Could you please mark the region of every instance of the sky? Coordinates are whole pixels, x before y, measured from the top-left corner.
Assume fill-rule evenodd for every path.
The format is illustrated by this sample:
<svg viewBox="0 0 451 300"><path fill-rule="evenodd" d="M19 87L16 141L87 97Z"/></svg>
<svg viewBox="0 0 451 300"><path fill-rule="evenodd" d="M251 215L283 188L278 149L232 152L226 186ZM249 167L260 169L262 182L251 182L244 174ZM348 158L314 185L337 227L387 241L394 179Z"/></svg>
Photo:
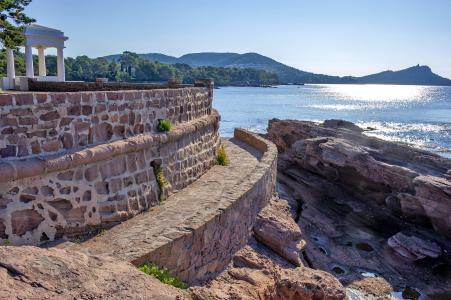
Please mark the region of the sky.
<svg viewBox="0 0 451 300"><path fill-rule="evenodd" d="M36 19L38 24L63 30L69 38L66 44L65 56L87 55L95 57L131 51L139 53L157 52L175 56L199 52L256 52L302 70L333 75L364 75L389 69L396 70L419 64L430 66L435 73L451 78L451 0L236 0L53 0L34 0L25 11Z"/></svg>

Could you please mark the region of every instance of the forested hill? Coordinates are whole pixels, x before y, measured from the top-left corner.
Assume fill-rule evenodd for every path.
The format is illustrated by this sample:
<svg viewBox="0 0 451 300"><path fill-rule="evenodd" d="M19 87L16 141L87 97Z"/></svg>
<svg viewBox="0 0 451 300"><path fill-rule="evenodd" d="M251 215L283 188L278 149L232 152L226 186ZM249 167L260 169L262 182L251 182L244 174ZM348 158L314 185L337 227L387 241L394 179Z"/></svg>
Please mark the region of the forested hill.
<svg viewBox="0 0 451 300"><path fill-rule="evenodd" d="M277 75L261 69L203 66L195 67L181 63L167 64L172 60L168 59L165 63L159 62L165 60L165 55L157 55L153 58L159 58L150 60L131 52L125 52L120 55L108 60L102 57L93 59L86 56L79 56L75 58L65 58L66 80L73 81L95 81L96 78L102 77L107 78L111 81L142 82L164 82L170 79L177 79L183 83L193 83L194 79L201 78L213 78L216 86L261 86L274 85L279 83ZM21 75L25 74L24 54L20 52L16 52L15 56L16 62L16 71L17 75ZM47 55L46 59L47 71L48 75L56 75L56 56ZM5 52L4 50L0 52L0 76L5 76L6 71ZM37 74L38 63L36 55L34 59L35 74Z"/></svg>
<svg viewBox="0 0 451 300"><path fill-rule="evenodd" d="M268 57L255 53L238 54L236 53L196 53L183 55L179 58L158 53L149 53L145 54L137 54L142 58L163 63L174 64L178 63L187 64L193 67L206 67L204 66L231 68L248 68L262 70L277 74L279 80L281 84L296 83L349 83L349 80L338 77L312 73L299 70L295 68L287 66ZM119 59L119 55L110 55L104 57L110 61Z"/></svg>
<svg viewBox="0 0 451 300"><path fill-rule="evenodd" d="M215 53L208 52L204 53L195 53L183 55L179 58L157 53L139 54L140 58L171 64L181 63L196 67L204 66L242 68L250 68L263 70L277 74L281 84L296 83L346 83L403 84L434 85L451 85L451 80L442 77L433 73L429 67L425 66L417 66L398 71L386 71L379 73L361 77L356 77L348 76L342 77L317 74L300 70L286 65L265 56L255 53L247 53L243 54L233 53ZM118 59L119 55L112 55L104 57L109 60Z"/></svg>

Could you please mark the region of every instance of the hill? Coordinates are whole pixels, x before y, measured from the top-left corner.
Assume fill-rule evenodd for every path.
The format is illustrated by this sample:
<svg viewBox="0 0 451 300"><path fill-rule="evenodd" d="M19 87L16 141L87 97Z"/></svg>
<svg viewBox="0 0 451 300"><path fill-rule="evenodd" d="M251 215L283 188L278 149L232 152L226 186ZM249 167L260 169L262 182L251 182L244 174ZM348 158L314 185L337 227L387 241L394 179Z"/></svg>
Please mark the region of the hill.
<svg viewBox="0 0 451 300"><path fill-rule="evenodd" d="M173 64L180 63L187 64L193 67L201 67L206 66L230 68L238 68L242 69L247 68L258 69L277 74L280 83L285 84L313 83L315 84L328 83L383 84L429 85L451 85L451 80L445 78L433 73L431 69L427 66L419 66L419 65L398 71L386 71L361 77L346 76L342 77L319 74L303 71L286 65L268 57L255 53L247 53L243 54L233 53L222 53L206 52L204 53L193 53L184 55L179 58L158 53L138 54L142 58L167 64ZM121 55L112 55L104 57L109 60L118 59Z"/></svg>
<svg viewBox="0 0 451 300"><path fill-rule="evenodd" d="M451 85L451 80L440 76L432 72L431 68L427 66L422 66L419 65L412 67L398 71L386 71L375 74L370 75L357 78L358 83L377 84L389 84L412 85L443 85L447 86Z"/></svg>

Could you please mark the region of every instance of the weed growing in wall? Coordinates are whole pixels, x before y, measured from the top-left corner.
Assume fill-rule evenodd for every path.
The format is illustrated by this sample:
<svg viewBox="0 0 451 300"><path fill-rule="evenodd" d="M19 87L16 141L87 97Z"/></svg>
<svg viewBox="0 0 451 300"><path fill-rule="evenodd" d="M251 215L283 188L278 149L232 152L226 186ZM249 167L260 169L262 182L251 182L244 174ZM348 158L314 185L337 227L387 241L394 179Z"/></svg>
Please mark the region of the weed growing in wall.
<svg viewBox="0 0 451 300"><path fill-rule="evenodd" d="M157 127L158 131L163 132L169 132L171 130L172 124L170 120L166 119L159 119L158 121L158 125Z"/></svg>
<svg viewBox="0 0 451 300"><path fill-rule="evenodd" d="M154 172L157 183L160 189L160 201L166 200L165 199L165 191L170 187L170 183L167 180L161 167L162 166L155 166L154 168Z"/></svg>
<svg viewBox="0 0 451 300"><path fill-rule="evenodd" d="M3 245L6 246L10 246L12 244L10 240L7 239L3 241Z"/></svg>
<svg viewBox="0 0 451 300"><path fill-rule="evenodd" d="M143 265L139 266L139 270L149 275L153 276L162 282L169 285L182 289L187 289L188 285L179 279L170 275L169 270L166 268L161 268L152 263L144 263Z"/></svg>
<svg viewBox="0 0 451 300"><path fill-rule="evenodd" d="M228 166L230 163L228 156L223 145L221 145L218 150L217 161L219 165L224 166Z"/></svg>

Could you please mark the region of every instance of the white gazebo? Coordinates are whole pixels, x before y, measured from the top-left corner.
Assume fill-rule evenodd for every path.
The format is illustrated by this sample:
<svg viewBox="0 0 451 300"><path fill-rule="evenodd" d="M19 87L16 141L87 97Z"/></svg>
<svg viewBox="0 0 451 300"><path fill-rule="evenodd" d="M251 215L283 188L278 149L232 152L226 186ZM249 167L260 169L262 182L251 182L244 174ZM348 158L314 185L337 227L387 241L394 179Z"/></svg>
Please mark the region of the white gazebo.
<svg viewBox="0 0 451 300"><path fill-rule="evenodd" d="M24 31L25 41L25 53L26 75L25 77L16 77L15 75L14 58L12 49L6 48L7 73L7 77L4 77L2 81L3 89L14 89L18 86L22 87L27 82L28 78L35 78L39 81L65 81L65 73L63 48L65 48L64 44L68 37L64 36L63 32L59 30L50 28L35 24L26 26ZM46 72L45 53L45 49L53 47L57 49L57 76L47 76ZM32 48L38 49L38 59L39 65L37 77L34 73Z"/></svg>

